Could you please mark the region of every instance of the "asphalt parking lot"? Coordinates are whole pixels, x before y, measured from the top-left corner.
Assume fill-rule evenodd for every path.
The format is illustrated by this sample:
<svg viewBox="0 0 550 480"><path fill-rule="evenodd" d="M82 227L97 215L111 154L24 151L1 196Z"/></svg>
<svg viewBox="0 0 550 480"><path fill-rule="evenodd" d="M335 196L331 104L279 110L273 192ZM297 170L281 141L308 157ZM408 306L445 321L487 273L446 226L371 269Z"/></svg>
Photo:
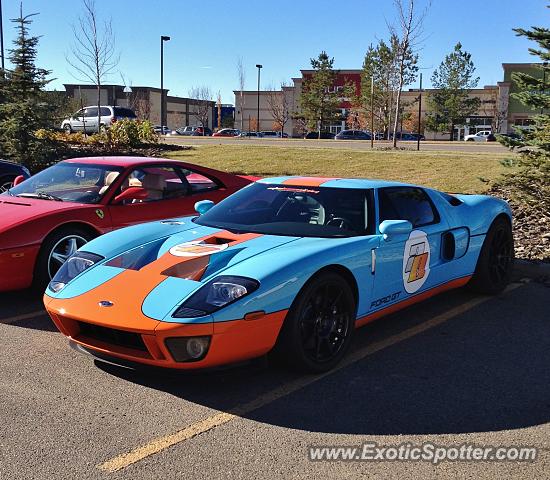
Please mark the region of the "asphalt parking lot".
<svg viewBox="0 0 550 480"><path fill-rule="evenodd" d="M72 350L41 309L41 301L28 292L0 294L0 479L175 478L504 478L547 478L550 467L550 289L541 282L517 281L498 297L482 297L463 290L444 294L357 330L352 353L338 370L321 376L296 375L260 361L225 371L196 375L147 374L98 363ZM503 446L534 446L539 449L535 462L444 462L436 466L426 462L313 462L308 459L308 446L360 445L367 440L387 445L430 442L445 445L469 444Z"/></svg>

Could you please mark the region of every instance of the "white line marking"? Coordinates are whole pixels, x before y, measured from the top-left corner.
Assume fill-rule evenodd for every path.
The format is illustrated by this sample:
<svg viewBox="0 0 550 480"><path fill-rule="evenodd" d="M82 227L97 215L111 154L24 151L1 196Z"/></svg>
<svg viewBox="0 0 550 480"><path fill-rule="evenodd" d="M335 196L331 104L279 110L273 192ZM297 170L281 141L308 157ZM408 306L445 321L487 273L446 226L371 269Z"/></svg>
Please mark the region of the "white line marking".
<svg viewBox="0 0 550 480"><path fill-rule="evenodd" d="M490 297L482 296L460 305L425 322L367 346L354 352L343 360L337 367L330 371L319 375L301 377L269 392L245 404L236 407L229 412L221 412L194 423L176 432L153 440L128 452L117 456L97 466L98 469L111 473L118 471L159 452L227 423L238 417L244 416L285 396L289 395L377 352L420 334L449 320L492 298ZM509 286L503 293L507 293L523 285L515 284Z"/></svg>

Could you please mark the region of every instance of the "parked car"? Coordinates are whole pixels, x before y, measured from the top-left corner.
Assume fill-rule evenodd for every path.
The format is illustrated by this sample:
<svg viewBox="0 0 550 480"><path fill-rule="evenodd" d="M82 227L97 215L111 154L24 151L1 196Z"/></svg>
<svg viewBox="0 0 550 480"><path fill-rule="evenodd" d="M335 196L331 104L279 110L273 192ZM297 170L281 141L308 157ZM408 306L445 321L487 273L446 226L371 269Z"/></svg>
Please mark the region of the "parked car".
<svg viewBox="0 0 550 480"><path fill-rule="evenodd" d="M248 137L263 138L263 136L262 132L252 132L246 131L248 132L241 132L239 135L239 137Z"/></svg>
<svg viewBox="0 0 550 480"><path fill-rule="evenodd" d="M116 106L101 106L100 109L99 129L98 126L98 106L88 106L78 111L71 117L63 120L61 127L65 132L70 133L78 131L92 132L96 132L101 129L110 127L115 121L123 119L137 119L135 112L129 108Z"/></svg>
<svg viewBox="0 0 550 480"><path fill-rule="evenodd" d="M0 159L0 193L4 192L11 188L15 179L20 176L24 177L24 179L30 178L30 173L27 168L18 164L6 160Z"/></svg>
<svg viewBox="0 0 550 480"><path fill-rule="evenodd" d="M516 132L512 132L510 133L498 133L497 132L496 137L500 137L509 138L515 140L524 140L524 136L521 135Z"/></svg>
<svg viewBox="0 0 550 480"><path fill-rule="evenodd" d="M425 139L424 135L416 133L398 132L397 135L397 139L403 141L417 141L420 136L420 141ZM390 138L394 139L393 138L393 134L390 134Z"/></svg>
<svg viewBox="0 0 550 480"><path fill-rule="evenodd" d="M3 272L11 272L0 275L0 291L25 288L34 283L40 286L50 279L69 256L91 239L114 229L143 222L192 214L194 202L206 199L219 201L251 182L249 179L174 160L133 157L102 157L98 158L78 158L62 161L18 184L0 196L0 263Z"/></svg>
<svg viewBox="0 0 550 480"><path fill-rule="evenodd" d="M337 140L371 140L371 135L365 131L357 130L343 130L337 134L334 138Z"/></svg>
<svg viewBox="0 0 550 480"><path fill-rule="evenodd" d="M214 132L212 136L217 137L236 137L240 135L240 130L232 128L224 128L215 133Z"/></svg>
<svg viewBox="0 0 550 480"><path fill-rule="evenodd" d="M264 136L262 137L271 138L280 138L280 132L272 131L263 131L260 133Z"/></svg>
<svg viewBox="0 0 550 480"><path fill-rule="evenodd" d="M334 368L348 353L357 327L448 290L468 285L483 294L499 294L509 282L513 265L513 242L510 206L499 198L477 195L452 195L415 185L375 180L302 177L282 177L260 180L215 205L210 200L196 204L197 216L178 219L177 225L154 222L114 232L89 243L58 271L45 293L44 304L56 326L77 349L113 363L181 369L199 369L226 365L264 355L271 351L293 369L319 373Z"/></svg>
<svg viewBox="0 0 550 480"><path fill-rule="evenodd" d="M323 131L320 133L320 139L334 139L335 135L329 132ZM319 133L316 131L312 131L314 132L309 132L305 135L304 139L318 139L319 137Z"/></svg>
<svg viewBox="0 0 550 480"><path fill-rule="evenodd" d="M166 135L170 133L173 131L166 126L155 125L154 128L154 132L158 134Z"/></svg>
<svg viewBox="0 0 550 480"><path fill-rule="evenodd" d="M195 126L184 126L186 127L181 127L171 132L173 134L188 136L212 136L212 131L209 127Z"/></svg>
<svg viewBox="0 0 550 480"><path fill-rule="evenodd" d="M486 131L481 131L474 134L467 135L464 137L464 141L474 141L479 142L488 141L488 139L492 134L492 132L488 130L484 130Z"/></svg>
<svg viewBox="0 0 550 480"><path fill-rule="evenodd" d="M283 132L282 134L280 131L263 131L259 133L261 133L263 137L272 138L288 138L288 134Z"/></svg>

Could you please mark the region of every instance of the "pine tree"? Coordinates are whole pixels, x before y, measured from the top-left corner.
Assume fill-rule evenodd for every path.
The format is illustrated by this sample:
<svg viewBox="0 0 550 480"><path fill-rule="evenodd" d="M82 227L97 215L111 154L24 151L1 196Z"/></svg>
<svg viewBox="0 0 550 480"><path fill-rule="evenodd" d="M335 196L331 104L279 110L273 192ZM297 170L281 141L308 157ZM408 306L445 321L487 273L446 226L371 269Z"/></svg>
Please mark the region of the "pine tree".
<svg viewBox="0 0 550 480"><path fill-rule="evenodd" d="M335 120L339 117L339 110L340 98L343 92L337 92L334 87L337 73L333 68L334 59L329 57L325 51L322 51L316 59L312 58L311 63L314 73L309 77L304 80L300 101L301 114L310 130L317 130L320 134L327 124Z"/></svg>
<svg viewBox="0 0 550 480"><path fill-rule="evenodd" d="M475 67L470 53L462 50L462 45L458 42L452 52L446 56L444 60L433 74L431 78L432 86L437 90L429 96L429 102L432 110L427 119L427 127L431 130L439 132L450 132L450 140L453 140L454 126L465 126L467 118L476 112L480 104L479 97L469 97L470 90L476 87L479 81L479 77L475 77Z"/></svg>
<svg viewBox="0 0 550 480"><path fill-rule="evenodd" d="M550 80L550 29L534 27L530 30L514 29L518 36L523 36L537 43L538 48L529 48L531 54L540 58L543 63L536 65L541 74L534 76L524 72L512 72L512 79L516 84L519 91L510 95L526 106L541 112L533 117L534 123L530 129L521 131L521 136L517 138L507 137L498 137L499 141L513 150L519 149L519 172L509 177L505 183L514 187L514 194L550 218L550 114L547 113L550 108L550 90L548 84Z"/></svg>
<svg viewBox="0 0 550 480"><path fill-rule="evenodd" d="M0 105L0 149L2 154L12 160L30 167L43 156L45 146L42 140L35 137L36 130L48 127L51 110L44 91L45 86L51 81L47 79L50 72L35 65L39 37L29 36L29 26L32 22L33 14L23 16L22 7L19 18L10 20L16 25L17 37L14 41L14 48L9 50L9 59L13 67L11 70L5 70L3 75L0 79L0 95L3 101Z"/></svg>

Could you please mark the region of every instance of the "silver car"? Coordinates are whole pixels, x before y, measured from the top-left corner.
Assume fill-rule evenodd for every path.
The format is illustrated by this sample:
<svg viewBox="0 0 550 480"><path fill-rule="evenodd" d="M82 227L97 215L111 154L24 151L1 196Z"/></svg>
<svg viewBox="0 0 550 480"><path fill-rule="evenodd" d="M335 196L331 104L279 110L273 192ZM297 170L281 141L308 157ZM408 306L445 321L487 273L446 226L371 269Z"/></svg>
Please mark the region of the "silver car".
<svg viewBox="0 0 550 480"><path fill-rule="evenodd" d="M80 110L69 118L63 120L61 127L65 132L70 133L78 131L87 132L96 132L100 130L108 128L115 122L122 119L137 119L136 115L133 110L125 107L113 106L101 106L100 111L99 126L98 123L98 106L89 106Z"/></svg>

